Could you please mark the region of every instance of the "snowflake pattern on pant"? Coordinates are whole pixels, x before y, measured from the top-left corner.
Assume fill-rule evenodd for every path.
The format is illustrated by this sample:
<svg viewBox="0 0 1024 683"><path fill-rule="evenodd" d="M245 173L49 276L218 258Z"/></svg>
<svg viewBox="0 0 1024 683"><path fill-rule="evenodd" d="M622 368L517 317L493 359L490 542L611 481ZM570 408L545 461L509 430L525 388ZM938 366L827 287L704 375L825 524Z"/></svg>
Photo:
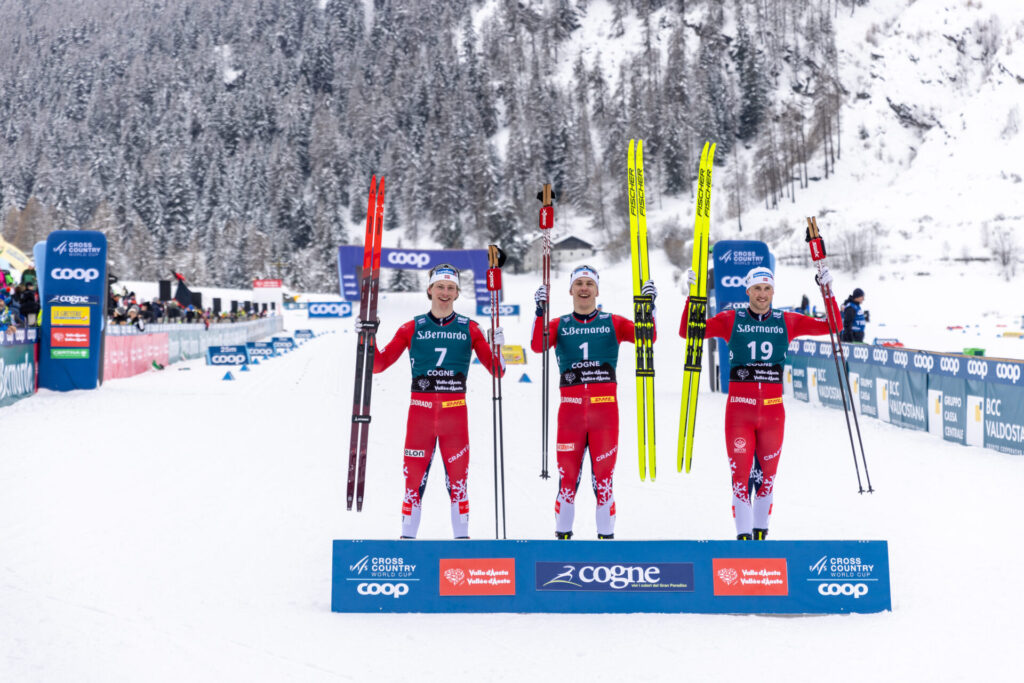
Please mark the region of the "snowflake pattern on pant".
<svg viewBox="0 0 1024 683"><path fill-rule="evenodd" d="M612 499L613 491L612 478L605 478L595 484L595 492L598 505L605 505Z"/></svg>
<svg viewBox="0 0 1024 683"><path fill-rule="evenodd" d="M462 479L453 483L449 488L450 496L452 502L461 502L468 499L468 483L466 479Z"/></svg>
<svg viewBox="0 0 1024 683"><path fill-rule="evenodd" d="M746 503L750 503L749 495L746 484L739 482L733 482L733 495L738 499Z"/></svg>
<svg viewBox="0 0 1024 683"><path fill-rule="evenodd" d="M420 507L420 502L418 492L414 489L408 489L407 487L404 498L403 503L411 505L415 507Z"/></svg>
<svg viewBox="0 0 1024 683"><path fill-rule="evenodd" d="M774 482L775 475L771 475L773 476L766 477L758 492L757 497L764 498L772 494Z"/></svg>

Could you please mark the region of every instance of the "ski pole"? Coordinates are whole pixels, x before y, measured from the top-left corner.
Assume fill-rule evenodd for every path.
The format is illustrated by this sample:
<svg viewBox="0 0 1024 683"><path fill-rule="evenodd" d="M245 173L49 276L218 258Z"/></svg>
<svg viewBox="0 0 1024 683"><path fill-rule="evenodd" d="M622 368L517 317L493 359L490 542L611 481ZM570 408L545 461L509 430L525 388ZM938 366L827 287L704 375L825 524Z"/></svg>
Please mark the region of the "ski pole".
<svg viewBox="0 0 1024 683"><path fill-rule="evenodd" d="M850 420L850 412L852 411L863 463L868 484L868 492L873 493L868 472L856 411L852 389L847 372L845 357L841 344L837 339L839 324L834 318L834 313L828 299L833 298L830 285L819 283L825 309L830 341L840 389L858 483L859 493L864 493L857 456L857 449L854 443L854 430ZM808 226L806 240L810 246L812 258L820 275L825 265L824 261L826 254L823 242L814 217L807 217ZM847 393L851 399L847 405Z"/></svg>
<svg viewBox="0 0 1024 683"><path fill-rule="evenodd" d="M489 245L488 252L489 268L487 272L487 287L490 293L490 300L492 368L492 415L494 431L495 499L495 537L499 539L499 499L500 501L500 516L501 538L507 538L506 525L503 443L503 430L500 345L495 341L495 331L499 325L499 296L502 286L500 269L506 259L504 254L496 245ZM500 471L500 499L499 496L499 469Z"/></svg>
<svg viewBox="0 0 1024 683"><path fill-rule="evenodd" d="M543 282L547 298L543 304L543 331L542 376L541 384L542 396L541 404L542 410L542 463L540 477L548 480L549 406L549 382L550 364L548 352L550 344L550 275L551 245L550 232L553 227L552 184L545 184L542 191L538 196L542 203L539 216L539 225L542 236L542 268Z"/></svg>

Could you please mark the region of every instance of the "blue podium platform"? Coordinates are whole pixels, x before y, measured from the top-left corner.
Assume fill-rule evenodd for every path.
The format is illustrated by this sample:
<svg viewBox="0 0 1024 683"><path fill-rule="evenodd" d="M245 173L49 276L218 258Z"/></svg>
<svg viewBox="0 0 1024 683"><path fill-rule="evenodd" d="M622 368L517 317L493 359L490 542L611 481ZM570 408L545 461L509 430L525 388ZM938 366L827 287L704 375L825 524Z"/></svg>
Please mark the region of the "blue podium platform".
<svg viewBox="0 0 1024 683"><path fill-rule="evenodd" d="M334 540L331 611L352 613L395 612L630 613L634 612L685 613L788 614L869 613L891 610L887 541L641 541L471 540L465 541Z"/></svg>

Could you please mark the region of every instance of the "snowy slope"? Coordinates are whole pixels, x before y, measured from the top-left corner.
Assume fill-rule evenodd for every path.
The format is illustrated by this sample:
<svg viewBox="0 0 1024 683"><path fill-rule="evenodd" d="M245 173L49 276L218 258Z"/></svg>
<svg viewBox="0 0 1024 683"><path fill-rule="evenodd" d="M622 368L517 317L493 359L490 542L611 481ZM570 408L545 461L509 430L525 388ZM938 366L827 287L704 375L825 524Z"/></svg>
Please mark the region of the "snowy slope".
<svg viewBox="0 0 1024 683"><path fill-rule="evenodd" d="M355 342L350 320L314 324L291 313L287 326L335 330L228 383L198 360L74 395L44 392L0 412L9 434L44 436L0 453L0 681L122 681L545 680L553 678L603 680L735 680L738 669L753 668L759 680L1017 680L1017 623L1024 601L1009 581L1024 552L1014 538L1018 491L1024 483L1021 460L864 420L862 427L876 494L858 497L840 413L792 402L771 534L777 539L870 538L890 541L894 612L884 614L778 619L745 616L337 615L329 612L332 538L393 538L399 533L402 446L409 377L404 359L376 379L366 502L362 514L344 512L345 458ZM724 396L702 395L693 473L679 476L671 465L678 418L681 342L676 335L681 299L664 289L658 303L662 335L657 345L660 475L655 484L638 481L631 401L624 401L616 492L620 538L730 538L729 475L721 434ZM514 537L550 538L556 482L539 480L538 358L531 354L526 370L536 383L517 383L521 368L513 368L504 386L509 532ZM478 365L470 373L472 535L488 538L493 524L489 380ZM450 535L443 479L435 468L426 493L422 530L425 539ZM382 337L427 306L421 294L386 295L381 301ZM626 265L603 269L602 299L609 310L627 310ZM537 282L530 276L506 276L509 301L526 305ZM592 494L581 494L576 532L593 537ZM526 342L530 319L507 321L509 342ZM554 312L569 309L562 276L554 287ZM625 348L619 356L623 378L632 376L632 354Z"/></svg>

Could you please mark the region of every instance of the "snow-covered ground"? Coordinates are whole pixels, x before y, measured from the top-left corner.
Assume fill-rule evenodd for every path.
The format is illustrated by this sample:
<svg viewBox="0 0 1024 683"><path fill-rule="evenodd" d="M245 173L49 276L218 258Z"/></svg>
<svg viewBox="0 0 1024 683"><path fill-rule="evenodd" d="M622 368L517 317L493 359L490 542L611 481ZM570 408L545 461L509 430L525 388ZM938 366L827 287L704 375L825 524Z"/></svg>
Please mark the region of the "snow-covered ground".
<svg viewBox="0 0 1024 683"><path fill-rule="evenodd" d="M331 540L338 538L395 538L399 532L408 368L403 360L375 381L367 494L363 513L345 512L344 497L354 346L352 320L312 322L290 312L286 327L330 331L293 352L222 382L224 371L193 361L77 394L42 393L0 411L6 446L0 453L0 681L499 680L729 680L752 675L759 680L1018 680L1016 652L1023 600L1011 577L1024 560L1016 529L1024 459L956 445L869 419L861 421L875 495L858 495L841 413L788 400L788 427L772 526L773 539L865 538L890 541L893 604L892 613L800 618L687 615L345 615L330 613ZM663 281L659 298L658 387L659 480L642 484L637 476L632 400L620 402L622 433L616 488L619 538L732 538L729 474L722 437L723 395L702 395L693 472L682 476L672 468L681 381L680 295ZM556 481L539 479L539 361L532 353L526 367L511 367L504 389L508 532L515 538L551 538ZM487 539L493 527L490 381L476 365L470 374L472 536ZM443 477L435 466L425 500L421 537L448 538L450 531ZM505 276L509 302L523 304L524 318L505 321L509 343L527 343L534 276ZM381 301L381 336L387 341L399 324L427 308L423 294L386 294ZM628 263L601 269L606 310L628 312ZM594 537L593 496L583 489L576 520L579 538ZM564 275L556 281L552 308L559 314L570 306ZM632 376L632 352L622 349L620 372ZM779 280L795 284L811 275L794 269ZM801 291L780 288L780 303ZM456 310L472 314L471 301L462 301ZM655 277L669 266L655 259ZM517 382L525 371L535 382Z"/></svg>

